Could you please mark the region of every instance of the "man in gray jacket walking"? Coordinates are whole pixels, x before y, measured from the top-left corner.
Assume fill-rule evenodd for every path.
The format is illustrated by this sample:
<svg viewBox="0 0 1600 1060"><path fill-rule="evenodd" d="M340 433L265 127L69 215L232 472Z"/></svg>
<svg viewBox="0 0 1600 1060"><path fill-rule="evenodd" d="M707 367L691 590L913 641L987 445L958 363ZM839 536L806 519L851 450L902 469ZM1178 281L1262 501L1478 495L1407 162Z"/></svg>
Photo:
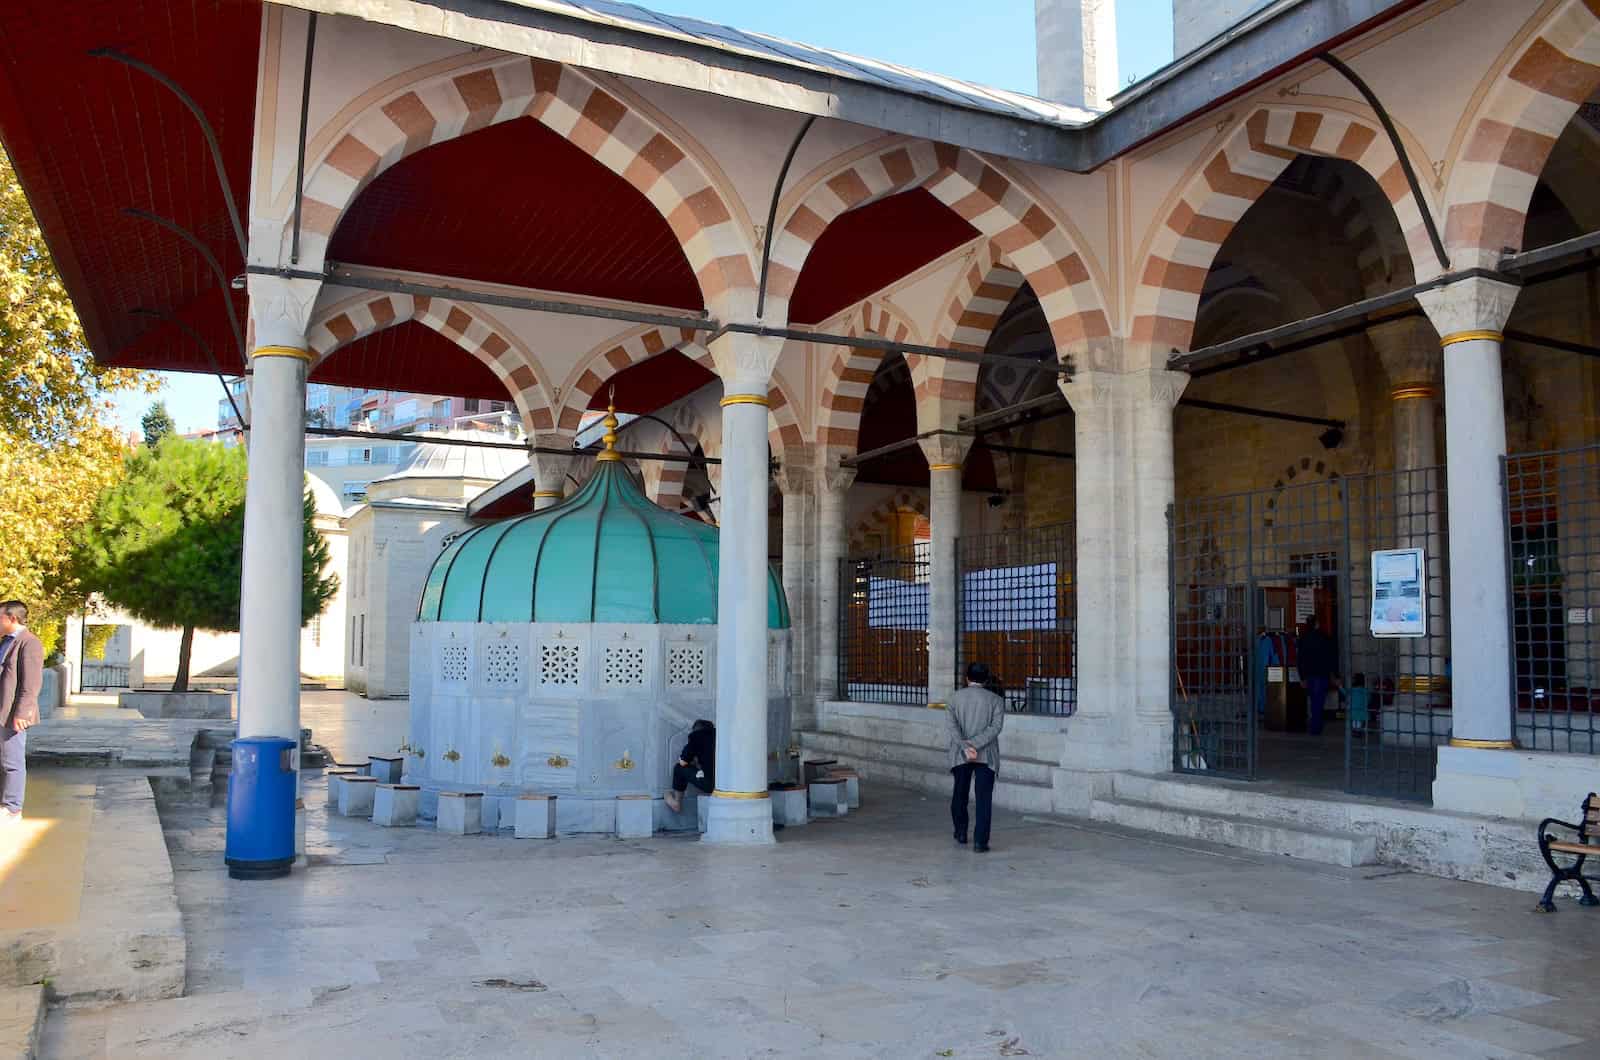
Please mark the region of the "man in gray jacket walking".
<svg viewBox="0 0 1600 1060"><path fill-rule="evenodd" d="M1000 762L999 739L1005 716L1005 700L984 688L991 678L988 666L975 661L967 669L967 686L953 695L947 705L950 767L954 779L951 812L956 843L967 843L969 789L976 785L976 825L973 837L973 850L978 853L988 853L991 822L992 796Z"/></svg>

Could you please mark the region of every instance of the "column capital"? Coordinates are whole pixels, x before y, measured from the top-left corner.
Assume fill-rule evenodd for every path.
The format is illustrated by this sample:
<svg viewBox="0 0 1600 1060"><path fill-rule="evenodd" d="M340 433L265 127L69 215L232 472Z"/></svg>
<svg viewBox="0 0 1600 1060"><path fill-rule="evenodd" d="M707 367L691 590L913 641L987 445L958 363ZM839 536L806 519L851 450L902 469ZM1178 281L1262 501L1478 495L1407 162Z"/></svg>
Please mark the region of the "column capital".
<svg viewBox="0 0 1600 1060"><path fill-rule="evenodd" d="M781 494L786 497L805 494L811 491L815 478L813 468L803 463L787 462L779 466L773 477Z"/></svg>
<svg viewBox="0 0 1600 1060"><path fill-rule="evenodd" d="M974 438L968 435L942 434L920 439L918 443L923 452L931 470L958 468L962 465L974 442Z"/></svg>
<svg viewBox="0 0 1600 1060"><path fill-rule="evenodd" d="M1162 406L1169 411L1175 407L1190 378L1187 373L1158 369L1143 369L1129 372L1115 372L1107 370L1081 371L1058 385L1076 414L1117 404Z"/></svg>
<svg viewBox="0 0 1600 1060"><path fill-rule="evenodd" d="M725 395L730 397L757 396L764 398L770 387L771 377L786 340L776 336L761 336L740 332L726 332L707 343L716 371L723 383Z"/></svg>
<svg viewBox="0 0 1600 1060"><path fill-rule="evenodd" d="M1440 337L1441 342L1449 345L1452 338L1479 333L1477 337L1497 338L1509 317L1520 289L1511 284L1482 277L1469 277L1439 288L1418 293L1417 298Z"/></svg>
<svg viewBox="0 0 1600 1060"><path fill-rule="evenodd" d="M857 472L855 468L832 464L823 466L819 471L816 482L820 493L844 494L856 480Z"/></svg>
<svg viewBox="0 0 1600 1060"><path fill-rule="evenodd" d="M1441 378L1443 365L1438 336L1426 318L1413 316L1397 320L1386 321L1368 328L1367 335L1387 373L1392 388L1406 387L1410 388L1436 386Z"/></svg>
<svg viewBox="0 0 1600 1060"><path fill-rule="evenodd" d="M306 338L315 304L322 287L321 280L293 279L268 275L250 274L247 279L252 348L273 347L292 349L306 349Z"/></svg>
<svg viewBox="0 0 1600 1060"><path fill-rule="evenodd" d="M541 510L560 502L565 493L566 478L572 466L573 456L549 453L531 452L528 460L534 474L534 509ZM569 433L539 433L532 436L531 443L537 446L552 447L570 447L573 439Z"/></svg>

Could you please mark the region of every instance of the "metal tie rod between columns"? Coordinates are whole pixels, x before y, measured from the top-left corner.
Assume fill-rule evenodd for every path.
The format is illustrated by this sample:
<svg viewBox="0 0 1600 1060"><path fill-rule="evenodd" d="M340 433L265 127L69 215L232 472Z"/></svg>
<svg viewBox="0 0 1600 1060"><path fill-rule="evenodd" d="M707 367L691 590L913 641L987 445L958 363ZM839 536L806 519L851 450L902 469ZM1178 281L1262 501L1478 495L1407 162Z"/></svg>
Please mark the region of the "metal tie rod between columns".
<svg viewBox="0 0 1600 1060"><path fill-rule="evenodd" d="M322 437L408 442L418 444L513 450L536 454L575 457L593 456L597 451L593 447L582 449L535 445L513 442L492 442L439 436L312 427L308 426L304 429L306 434ZM628 459L691 464L720 464L722 459L702 456L624 451L618 450L618 456Z"/></svg>

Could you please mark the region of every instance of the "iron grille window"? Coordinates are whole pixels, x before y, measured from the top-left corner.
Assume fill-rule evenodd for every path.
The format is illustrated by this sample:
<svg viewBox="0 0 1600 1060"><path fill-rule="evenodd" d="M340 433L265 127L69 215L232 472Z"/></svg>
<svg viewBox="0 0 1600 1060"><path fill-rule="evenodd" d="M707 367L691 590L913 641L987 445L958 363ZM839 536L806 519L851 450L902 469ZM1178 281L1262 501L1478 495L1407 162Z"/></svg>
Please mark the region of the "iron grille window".
<svg viewBox="0 0 1600 1060"><path fill-rule="evenodd" d="M839 686L844 699L862 702L921 704L927 703L928 675L927 631L928 617L929 555L926 543L893 548L841 561Z"/></svg>
<svg viewBox="0 0 1600 1060"><path fill-rule="evenodd" d="M957 685L970 662L983 662L989 667L1010 711L1053 716L1070 716L1076 708L1076 598L1074 578L1075 532L1071 522L960 539L956 548L959 576Z"/></svg>
<svg viewBox="0 0 1600 1060"><path fill-rule="evenodd" d="M1292 782L1402 798L1427 799L1431 793L1437 746L1449 739L1451 724L1447 533L1443 468L1431 468L1343 477L1312 464L1299 470L1322 479L1249 493L1181 501L1173 507L1171 532L1173 756L1178 771ZM1372 634L1371 554L1377 550L1422 548L1427 571L1421 590L1427 630L1422 636L1377 637ZM1324 704L1325 729L1320 742L1307 733L1313 690L1299 670L1303 628L1313 619L1332 642L1337 663Z"/></svg>
<svg viewBox="0 0 1600 1060"><path fill-rule="evenodd" d="M1505 459L1504 476L1508 547L1511 637L1513 651L1516 741L1521 748L1571 753L1600 754L1600 650L1594 624L1600 612L1600 445L1585 448L1512 456Z"/></svg>

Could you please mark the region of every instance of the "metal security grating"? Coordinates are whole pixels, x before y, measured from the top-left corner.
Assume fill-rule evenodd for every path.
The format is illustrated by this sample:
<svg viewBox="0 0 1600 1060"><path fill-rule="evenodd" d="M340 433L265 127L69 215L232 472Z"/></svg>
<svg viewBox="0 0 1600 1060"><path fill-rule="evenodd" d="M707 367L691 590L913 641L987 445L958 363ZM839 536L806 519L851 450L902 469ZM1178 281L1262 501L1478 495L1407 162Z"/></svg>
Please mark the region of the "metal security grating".
<svg viewBox="0 0 1600 1060"><path fill-rule="evenodd" d="M927 704L928 689L929 548L925 542L841 560L839 686L844 699L861 702Z"/></svg>
<svg viewBox="0 0 1600 1060"><path fill-rule="evenodd" d="M959 539L956 550L961 589L958 608L958 678L972 661L987 664L1012 712L1057 716L1070 716L1076 708L1076 596L1074 579L1075 531L1071 522Z"/></svg>
<svg viewBox="0 0 1600 1060"><path fill-rule="evenodd" d="M1504 477L1515 704L1515 734L1519 748L1586 754L1600 754L1600 732L1595 719L1600 710L1600 641L1594 626L1600 614L1600 445L1585 448L1511 456L1504 460Z"/></svg>
<svg viewBox="0 0 1600 1060"><path fill-rule="evenodd" d="M1172 705L1174 713L1174 768L1178 771L1287 782L1402 798L1429 798L1437 747L1449 739L1451 722L1444 473L1437 468L1342 477L1308 460L1296 473L1315 480L1246 494L1183 501L1172 508ZM1422 549L1426 569L1416 581L1427 630L1419 636L1383 637L1373 635L1372 554L1378 550ZM1313 730L1320 673L1301 673L1302 656L1322 656L1328 674L1321 734ZM1323 639L1305 635L1314 623Z"/></svg>

